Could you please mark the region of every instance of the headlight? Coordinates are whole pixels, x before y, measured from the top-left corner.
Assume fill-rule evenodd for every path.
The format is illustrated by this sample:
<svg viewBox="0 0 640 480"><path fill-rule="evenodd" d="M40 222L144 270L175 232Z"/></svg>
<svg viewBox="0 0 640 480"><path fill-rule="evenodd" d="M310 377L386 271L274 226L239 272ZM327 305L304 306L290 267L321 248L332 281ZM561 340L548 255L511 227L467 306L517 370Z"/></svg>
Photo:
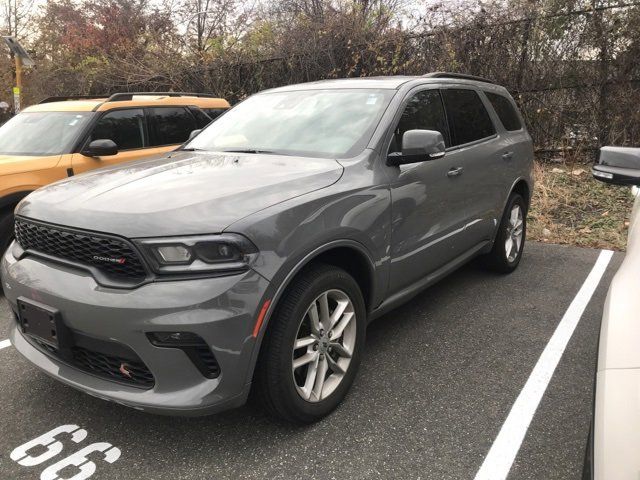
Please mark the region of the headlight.
<svg viewBox="0 0 640 480"><path fill-rule="evenodd" d="M155 238L138 239L134 241L140 248L151 267L156 273L165 274L205 273L210 272L232 273L234 271L246 270L257 255L257 248L246 238L237 234L218 234L181 237Z"/></svg>

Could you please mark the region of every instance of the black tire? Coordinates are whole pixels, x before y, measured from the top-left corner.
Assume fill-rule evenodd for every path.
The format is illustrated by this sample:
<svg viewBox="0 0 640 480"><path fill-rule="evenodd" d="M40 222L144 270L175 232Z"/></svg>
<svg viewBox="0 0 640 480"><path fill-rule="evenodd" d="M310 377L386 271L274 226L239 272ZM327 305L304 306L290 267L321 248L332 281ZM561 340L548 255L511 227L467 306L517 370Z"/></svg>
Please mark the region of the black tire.
<svg viewBox="0 0 640 480"><path fill-rule="evenodd" d="M582 475L582 480L593 480L594 476L593 467L593 424L590 426L585 453Z"/></svg>
<svg viewBox="0 0 640 480"><path fill-rule="evenodd" d="M364 347L366 327L366 309L361 291L356 281L346 271L334 266L318 264L309 267L300 273L287 288L271 320L263 342L256 370L254 385L254 391L256 402L272 416L292 423L303 424L312 423L326 416L338 406L346 395L356 375ZM292 371L293 348L300 325L309 307L320 294L333 289L339 290L347 295L354 308L356 325L355 329L356 335L355 344L349 365L341 381L332 393L322 400L311 402L306 400L298 393Z"/></svg>
<svg viewBox="0 0 640 480"><path fill-rule="evenodd" d="M0 211L0 254L3 255L6 250L13 239L14 233L14 219L13 208L9 208L4 210Z"/></svg>
<svg viewBox="0 0 640 480"><path fill-rule="evenodd" d="M508 201L504 212L501 221L491 252L485 255L482 260L485 267L496 272L505 274L513 272L517 267L523 255L526 239L526 231L527 205L522 196L516 193L512 193ZM508 258L505 244L510 234L510 215L515 205L520 207L523 215L522 234L522 239L520 247L517 253L513 259Z"/></svg>
<svg viewBox="0 0 640 480"><path fill-rule="evenodd" d="M10 208L0 211L0 258L3 256L9 245L13 239L14 235L14 218L13 209L11 206ZM4 294L3 293L3 285L0 284L0 295Z"/></svg>

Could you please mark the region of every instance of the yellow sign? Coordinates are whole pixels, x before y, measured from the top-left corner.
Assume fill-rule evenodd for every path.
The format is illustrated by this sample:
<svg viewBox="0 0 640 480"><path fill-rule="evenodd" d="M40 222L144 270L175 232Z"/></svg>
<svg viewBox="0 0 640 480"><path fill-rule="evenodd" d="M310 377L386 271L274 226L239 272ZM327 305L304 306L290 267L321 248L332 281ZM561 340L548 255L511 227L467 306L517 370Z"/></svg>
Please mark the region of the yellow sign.
<svg viewBox="0 0 640 480"><path fill-rule="evenodd" d="M19 95L20 93L20 88L18 87L13 87L13 92L15 95Z"/></svg>

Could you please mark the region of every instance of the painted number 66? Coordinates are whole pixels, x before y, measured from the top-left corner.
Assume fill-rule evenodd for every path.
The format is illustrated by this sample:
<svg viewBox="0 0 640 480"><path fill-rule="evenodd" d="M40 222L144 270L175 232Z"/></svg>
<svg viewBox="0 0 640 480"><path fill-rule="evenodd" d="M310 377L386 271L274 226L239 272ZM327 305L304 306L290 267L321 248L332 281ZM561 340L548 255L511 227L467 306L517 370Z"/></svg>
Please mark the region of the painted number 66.
<svg viewBox="0 0 640 480"><path fill-rule="evenodd" d="M71 440L76 443L83 441L87 436L87 431L75 425L62 425L14 449L10 455L11 459L24 466L34 466L42 463L61 453L64 445L56 438L62 434L71 434ZM98 442L85 447L48 467L43 471L40 477L41 480L63 480L59 473L64 469L71 466L78 467L78 472L73 477L68 477L64 480L84 480L92 476L96 470L96 464L86 456L94 452L103 452L105 462L114 463L121 456L121 451L109 443L103 442ZM35 447L45 447L46 451L33 457L29 452Z"/></svg>

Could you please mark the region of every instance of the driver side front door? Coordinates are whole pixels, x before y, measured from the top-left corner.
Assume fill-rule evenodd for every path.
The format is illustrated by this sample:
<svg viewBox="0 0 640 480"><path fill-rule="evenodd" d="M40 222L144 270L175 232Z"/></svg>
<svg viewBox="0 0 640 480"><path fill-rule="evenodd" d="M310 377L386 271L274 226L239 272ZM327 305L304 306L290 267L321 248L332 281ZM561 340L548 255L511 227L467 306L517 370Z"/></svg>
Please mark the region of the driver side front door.
<svg viewBox="0 0 640 480"><path fill-rule="evenodd" d="M456 165L446 155L442 158L389 168L391 177L392 221L390 287L390 294L397 293L417 282L463 253L466 248L460 240L466 225L465 189L460 176L455 174ZM402 136L407 130L418 129L434 130L442 133L447 147L451 146L450 135L440 90L431 88L415 92L405 100L403 112L393 134L388 153L400 151Z"/></svg>

